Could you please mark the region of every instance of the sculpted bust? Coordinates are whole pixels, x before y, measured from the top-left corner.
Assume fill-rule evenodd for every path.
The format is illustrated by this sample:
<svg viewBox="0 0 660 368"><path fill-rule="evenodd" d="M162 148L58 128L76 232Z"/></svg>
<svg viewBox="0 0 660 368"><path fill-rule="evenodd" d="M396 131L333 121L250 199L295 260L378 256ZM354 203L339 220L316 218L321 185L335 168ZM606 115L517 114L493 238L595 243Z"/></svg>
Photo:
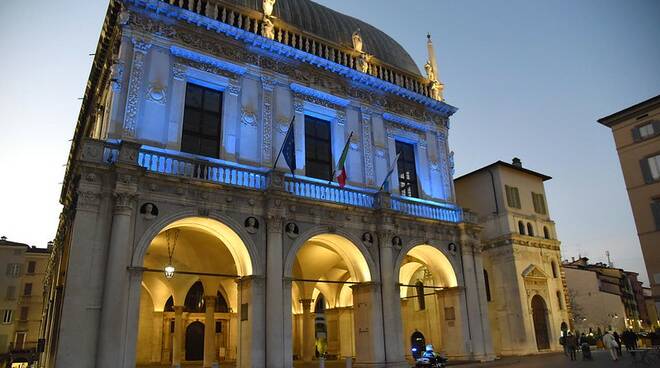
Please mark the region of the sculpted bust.
<svg viewBox="0 0 660 368"><path fill-rule="evenodd" d="M262 4L263 8L264 15L268 17L270 17L272 14L274 5L276 1L277 0L263 0Z"/></svg>

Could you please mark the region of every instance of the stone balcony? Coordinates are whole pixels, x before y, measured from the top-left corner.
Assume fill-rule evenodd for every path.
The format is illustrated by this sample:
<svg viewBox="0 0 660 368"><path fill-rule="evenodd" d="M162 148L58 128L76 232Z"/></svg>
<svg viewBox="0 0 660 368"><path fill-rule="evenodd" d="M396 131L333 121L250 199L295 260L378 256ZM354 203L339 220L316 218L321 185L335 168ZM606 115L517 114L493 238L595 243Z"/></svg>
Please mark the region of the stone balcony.
<svg viewBox="0 0 660 368"><path fill-rule="evenodd" d="M371 209L383 209L414 217L453 223L469 222L477 224L477 217L472 213L462 209L454 203L440 202L408 197L382 192L369 188L362 188L348 185L341 189L337 183L306 177L294 176L265 168L244 165L211 158L205 158L181 152L152 147L132 142L115 142L87 139L83 143L79 160L86 162L109 166L114 165L125 165L139 167L149 173L184 178L192 182L209 183L258 191L273 189L280 190L292 196L315 201Z"/></svg>

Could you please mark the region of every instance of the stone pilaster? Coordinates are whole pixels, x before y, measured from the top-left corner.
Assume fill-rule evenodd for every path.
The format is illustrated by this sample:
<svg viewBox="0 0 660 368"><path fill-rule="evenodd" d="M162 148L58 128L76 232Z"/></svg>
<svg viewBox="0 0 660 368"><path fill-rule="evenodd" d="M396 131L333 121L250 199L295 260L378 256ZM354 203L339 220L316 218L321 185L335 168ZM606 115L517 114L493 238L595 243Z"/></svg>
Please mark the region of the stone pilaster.
<svg viewBox="0 0 660 368"><path fill-rule="evenodd" d="M302 305L303 315L302 314L303 322L303 334L302 339L303 349L303 361L310 362L314 358L315 352L315 338L314 334L315 330L315 317L311 310L313 301L313 299L303 299L299 301Z"/></svg>
<svg viewBox="0 0 660 368"><path fill-rule="evenodd" d="M261 76L262 86L262 147L262 165L271 166L273 162L273 118L274 96L275 81L271 77Z"/></svg>
<svg viewBox="0 0 660 368"><path fill-rule="evenodd" d="M139 117L140 104L142 99L140 93L142 86L145 70L144 70L147 53L151 47L151 43L133 38L133 58L131 66L131 70L129 79L128 90L122 137L130 139L136 137L137 125Z"/></svg>
<svg viewBox="0 0 660 368"><path fill-rule="evenodd" d="M208 295L210 296L204 296L205 306L205 314L204 347L204 353L203 368L217 368L218 366L215 342L215 320L214 316L216 301L216 296Z"/></svg>
<svg viewBox="0 0 660 368"><path fill-rule="evenodd" d="M380 365L385 365L384 340L384 334L382 322L382 309L380 289L380 285L374 282L367 282L351 286L353 296L356 351L356 367L371 365L375 364Z"/></svg>
<svg viewBox="0 0 660 368"><path fill-rule="evenodd" d="M264 280L263 276L256 276L245 276L236 281L238 285L239 324L238 329L238 348L237 367L241 368L260 367L265 366L265 317L265 299Z"/></svg>
<svg viewBox="0 0 660 368"><path fill-rule="evenodd" d="M270 215L267 219L267 257L266 264L267 268L266 289L266 345L267 349L266 354L267 362L269 367L278 368L285 368L285 355L289 355L284 351L284 343L285 339L284 332L290 325L284 326L283 291L282 230L282 217L277 215ZM285 312L290 315L290 309ZM275 175L282 173L272 173Z"/></svg>
<svg viewBox="0 0 660 368"><path fill-rule="evenodd" d="M184 307L182 306L174 306L175 316L174 332L172 338L172 368L180 368L182 359L183 335L183 324L182 315Z"/></svg>
<svg viewBox="0 0 660 368"><path fill-rule="evenodd" d="M364 171L365 183L369 186L375 185L374 158L374 153L372 135L372 112L370 109L363 107L361 111L362 119L361 126L362 130L361 134L364 166Z"/></svg>

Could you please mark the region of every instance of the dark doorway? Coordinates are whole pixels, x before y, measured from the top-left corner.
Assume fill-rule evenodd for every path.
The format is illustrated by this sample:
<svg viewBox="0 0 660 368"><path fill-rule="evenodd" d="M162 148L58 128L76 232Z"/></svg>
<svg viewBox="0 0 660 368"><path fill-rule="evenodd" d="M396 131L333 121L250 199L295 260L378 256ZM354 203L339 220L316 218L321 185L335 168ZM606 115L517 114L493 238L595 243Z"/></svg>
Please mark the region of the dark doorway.
<svg viewBox="0 0 660 368"><path fill-rule="evenodd" d="M424 353L426 344L424 335L420 332L416 330L411 336L411 347L412 355L415 360L419 359L422 355Z"/></svg>
<svg viewBox="0 0 660 368"><path fill-rule="evenodd" d="M549 341L547 323L546 315L547 311L546 305L542 297L535 295L532 299L531 305L532 309L533 320L537 345L538 350L545 350L549 349Z"/></svg>
<svg viewBox="0 0 660 368"><path fill-rule="evenodd" d="M192 323L188 326L186 330L185 349L185 360L190 361L196 361L203 360L204 352L204 325L200 322L197 321Z"/></svg>

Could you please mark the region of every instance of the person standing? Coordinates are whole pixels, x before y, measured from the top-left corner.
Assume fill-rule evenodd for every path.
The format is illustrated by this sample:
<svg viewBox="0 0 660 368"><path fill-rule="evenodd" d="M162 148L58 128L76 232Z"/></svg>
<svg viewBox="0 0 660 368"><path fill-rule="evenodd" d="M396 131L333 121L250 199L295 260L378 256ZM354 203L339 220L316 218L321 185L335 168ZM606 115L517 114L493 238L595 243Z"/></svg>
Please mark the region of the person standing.
<svg viewBox="0 0 660 368"><path fill-rule="evenodd" d="M609 350L611 356L614 361L618 361L618 355L616 350L618 346L614 338L614 336L609 332L611 331L606 331L606 332L602 337L602 341L604 346L606 350Z"/></svg>
<svg viewBox="0 0 660 368"><path fill-rule="evenodd" d="M566 350L567 350L569 357L571 361L575 361L576 360L577 338L569 331L564 340Z"/></svg>

